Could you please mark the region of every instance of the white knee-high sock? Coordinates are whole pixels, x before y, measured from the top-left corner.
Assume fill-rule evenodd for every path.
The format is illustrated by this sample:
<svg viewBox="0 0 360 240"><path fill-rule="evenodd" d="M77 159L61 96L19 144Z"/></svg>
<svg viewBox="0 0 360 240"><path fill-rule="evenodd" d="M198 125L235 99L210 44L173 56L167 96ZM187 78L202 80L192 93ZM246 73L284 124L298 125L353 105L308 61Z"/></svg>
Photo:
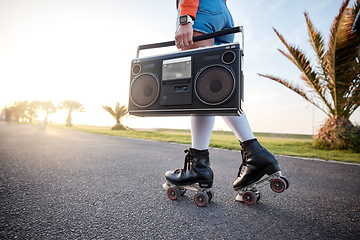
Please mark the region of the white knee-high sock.
<svg viewBox="0 0 360 240"><path fill-rule="evenodd" d="M255 137L251 129L246 117L246 116L244 112L239 116L222 116L222 117L226 123L231 129L238 139L242 142L249 140L256 138Z"/></svg>
<svg viewBox="0 0 360 240"><path fill-rule="evenodd" d="M194 148L200 150L206 150L208 149L212 131L214 125L215 117L216 116L191 116L191 128L192 144L192 148Z"/></svg>

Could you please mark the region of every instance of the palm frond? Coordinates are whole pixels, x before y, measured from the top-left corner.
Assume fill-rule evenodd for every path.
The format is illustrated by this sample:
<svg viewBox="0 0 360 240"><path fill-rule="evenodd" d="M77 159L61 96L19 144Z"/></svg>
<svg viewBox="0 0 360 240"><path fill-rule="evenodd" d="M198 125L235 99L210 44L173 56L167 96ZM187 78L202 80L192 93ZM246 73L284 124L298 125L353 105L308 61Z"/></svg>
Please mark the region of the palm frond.
<svg viewBox="0 0 360 240"><path fill-rule="evenodd" d="M279 50L279 51L297 66L302 73L301 78L307 86L301 88L292 84L285 80L269 75L258 75L269 78L285 86L300 95L306 100L321 110L329 116L328 124L320 129L317 138L326 139L326 144L330 146L339 141L347 141L350 145L357 140L341 134L341 139L337 137L340 134L333 132L329 132L330 128L335 130L339 129L343 133L343 126L339 125L339 119L346 124L346 132L352 132L356 135L358 131L349 120L350 116L359 108L360 104L360 0L355 0L355 4L351 7L348 7L350 0L344 0L338 13L333 22L330 33L329 42L327 48L324 47L324 41L320 33L313 25L307 13L304 13L308 28L308 33L310 38L310 42L317 58L317 72L314 72L310 65L310 61L305 56L299 49L287 43L283 37L274 29L275 32L286 47L289 53ZM310 91L306 90L310 87Z"/></svg>
<svg viewBox="0 0 360 240"><path fill-rule="evenodd" d="M66 100L61 103L63 108L67 109L71 112L75 110L84 111L83 107L82 109L82 104L74 100Z"/></svg>
<svg viewBox="0 0 360 240"><path fill-rule="evenodd" d="M354 91L358 85L360 80L359 77L360 35L360 24L359 11L360 5L358 0L352 8L347 8L349 1L344 1L338 15L335 19L331 30L331 34L329 40L328 61L333 65L328 69L332 69L333 82L332 80L334 100L336 103L336 115L343 115L349 117L355 106L351 102L357 102L357 96Z"/></svg>
<svg viewBox="0 0 360 240"><path fill-rule="evenodd" d="M287 88L293 91L315 106L327 115L330 116L331 116L329 113L329 109L325 109L318 103L314 100L319 96L315 93L307 91L307 92L304 91L299 87L292 84L288 81L275 76L269 75L258 74L259 76L268 78L277 82L281 84ZM313 96L308 96L311 95Z"/></svg>
<svg viewBox="0 0 360 240"><path fill-rule="evenodd" d="M127 116L128 118L128 110L126 105L121 105L123 106L117 106L116 111L116 115L120 122L126 118Z"/></svg>
<svg viewBox="0 0 360 240"><path fill-rule="evenodd" d="M111 106L103 106L103 109L108 112L113 116L117 123L118 125L122 121L129 116L128 111L128 109L126 105L124 105L120 106L119 102L117 102L114 110Z"/></svg>
<svg viewBox="0 0 360 240"><path fill-rule="evenodd" d="M327 69L329 77L330 89L334 100L335 110L335 115L341 114L339 106L341 105L340 100L341 96L339 91L344 83L337 78L339 75L340 70L337 66L337 61L339 58L339 50L338 46L341 34L341 27L346 16L345 11L349 3L349 0L345 0L342 5L337 16L334 20L330 33L328 48L326 55L327 61Z"/></svg>
<svg viewBox="0 0 360 240"><path fill-rule="evenodd" d="M308 86L316 92L330 111L331 113L333 108L331 103L326 99L327 85L320 82L320 79L317 74L312 68L309 61L303 52L296 47L289 45L281 34L274 28L275 32L279 38L287 48L290 54L288 54L283 51L279 49L278 50L286 57L295 64L304 75L303 79Z"/></svg>
<svg viewBox="0 0 360 240"><path fill-rule="evenodd" d="M345 96L346 101L344 103L344 109L343 107L344 116L350 117L353 113L360 105L360 78L357 78L357 79L354 83L349 90L349 92L348 96Z"/></svg>
<svg viewBox="0 0 360 240"><path fill-rule="evenodd" d="M325 57L326 53L324 44L324 40L322 36L319 31L315 28L309 17L307 12L305 12L304 14L307 23L310 42L316 54L318 62L320 72L321 80L323 81L322 85L326 85L328 81L327 66L327 61L325 61Z"/></svg>
<svg viewBox="0 0 360 240"><path fill-rule="evenodd" d="M356 19L354 25L354 30L356 31L360 31L360 19L359 15L360 5L360 1L358 0L354 3L353 10L354 8L354 13L357 13Z"/></svg>
<svg viewBox="0 0 360 240"><path fill-rule="evenodd" d="M274 28L273 29L279 38L281 40L288 50L290 54L285 53L285 52L279 49L278 50L286 57L296 65L307 78L307 84L312 88L318 92L319 92L319 89L317 73L313 71L309 61L303 52L298 49L297 47L289 45L281 34Z"/></svg>
<svg viewBox="0 0 360 240"><path fill-rule="evenodd" d="M114 118L115 117L115 113L112 108L113 107L107 106L102 106L104 110L111 114Z"/></svg>

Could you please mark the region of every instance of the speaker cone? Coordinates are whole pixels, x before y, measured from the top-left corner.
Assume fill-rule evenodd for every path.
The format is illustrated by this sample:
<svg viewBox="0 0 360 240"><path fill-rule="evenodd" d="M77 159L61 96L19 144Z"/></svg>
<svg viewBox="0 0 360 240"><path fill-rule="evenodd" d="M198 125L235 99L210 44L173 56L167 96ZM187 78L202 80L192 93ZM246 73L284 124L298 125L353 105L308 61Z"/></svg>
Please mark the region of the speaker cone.
<svg viewBox="0 0 360 240"><path fill-rule="evenodd" d="M235 87L235 78L233 72L228 68L224 66L220 65L211 65L200 70L197 75L195 81L195 92L199 99L204 103L210 105L218 105L223 103L227 101L231 96L234 91Z"/></svg>
<svg viewBox="0 0 360 240"><path fill-rule="evenodd" d="M154 74L144 73L134 78L134 79L131 84L131 90L130 97L133 103L139 107L147 107L153 104L158 97L159 93L159 82Z"/></svg>

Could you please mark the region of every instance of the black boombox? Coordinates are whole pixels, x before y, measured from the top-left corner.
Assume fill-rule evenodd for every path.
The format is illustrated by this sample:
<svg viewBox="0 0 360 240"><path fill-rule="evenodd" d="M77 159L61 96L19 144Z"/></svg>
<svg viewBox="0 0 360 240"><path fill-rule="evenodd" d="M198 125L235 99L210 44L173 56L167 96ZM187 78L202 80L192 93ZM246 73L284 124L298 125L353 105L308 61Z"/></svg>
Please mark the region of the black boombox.
<svg viewBox="0 0 360 240"><path fill-rule="evenodd" d="M132 60L131 65L131 75L129 95L129 103L128 108L129 114L139 116L166 116L199 114L206 115L241 115L241 103L243 95L243 75L242 68L243 50L238 43L226 44L183 51L171 54L155 56L143 58L138 58L139 50L173 45L175 41L162 43L145 45L138 46L138 51L137 58ZM198 41L214 37L214 35L223 35L242 31L242 28L238 27L232 29L195 37L193 41Z"/></svg>

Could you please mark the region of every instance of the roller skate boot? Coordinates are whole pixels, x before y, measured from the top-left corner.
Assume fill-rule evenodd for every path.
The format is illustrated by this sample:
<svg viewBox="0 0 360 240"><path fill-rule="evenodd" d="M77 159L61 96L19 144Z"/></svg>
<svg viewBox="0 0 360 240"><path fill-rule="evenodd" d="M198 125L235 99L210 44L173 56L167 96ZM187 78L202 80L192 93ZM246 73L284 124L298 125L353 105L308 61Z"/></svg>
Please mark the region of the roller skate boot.
<svg viewBox="0 0 360 240"><path fill-rule="evenodd" d="M281 170L277 160L275 158L271 153L261 146L257 139L254 139L240 143L242 150L241 152L242 156L242 163L239 169L238 177L233 184L234 190L238 192L236 199L238 201L242 201L248 204L252 204L260 200L260 192L258 188L265 186L267 182L270 182L270 186L272 190L279 193L288 188L290 182L285 177L281 175Z"/></svg>
<svg viewBox="0 0 360 240"><path fill-rule="evenodd" d="M168 191L167 192L168 197L172 200L176 200L180 196L184 194L188 190L195 191L196 193L194 200L198 206L204 206L211 200L213 196L213 192L211 188L213 183L213 173L211 167L210 168L209 154L208 150L199 150L191 148L189 150L185 150L186 155L185 159L184 168L166 172L165 175L167 182L163 184L163 188Z"/></svg>

